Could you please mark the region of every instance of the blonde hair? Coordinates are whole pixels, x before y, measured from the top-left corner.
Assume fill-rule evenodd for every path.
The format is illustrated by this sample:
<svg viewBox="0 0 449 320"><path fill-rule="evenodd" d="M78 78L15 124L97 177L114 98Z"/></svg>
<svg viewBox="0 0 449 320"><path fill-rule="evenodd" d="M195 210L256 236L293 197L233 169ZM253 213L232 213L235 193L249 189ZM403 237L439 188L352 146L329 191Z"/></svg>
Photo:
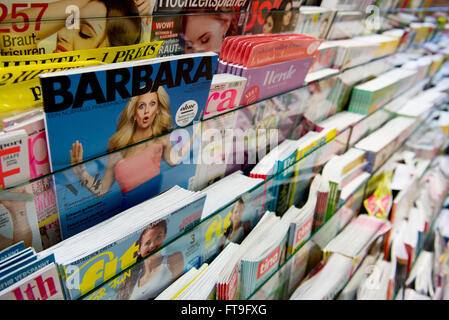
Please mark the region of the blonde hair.
<svg viewBox="0 0 449 320"><path fill-rule="evenodd" d="M136 129L136 124L134 120L135 111L137 106L137 101L140 96L133 96L128 102L121 114L120 120L117 126L116 132L109 140L107 150L109 152L119 150L136 142L137 141L133 141L133 135ZM158 110L152 124L152 137L156 137L161 135L172 129L172 118L170 110L170 104L169 97L165 89L161 86L155 91L158 99ZM132 154L132 148L128 148L122 151L122 156L125 157Z"/></svg>

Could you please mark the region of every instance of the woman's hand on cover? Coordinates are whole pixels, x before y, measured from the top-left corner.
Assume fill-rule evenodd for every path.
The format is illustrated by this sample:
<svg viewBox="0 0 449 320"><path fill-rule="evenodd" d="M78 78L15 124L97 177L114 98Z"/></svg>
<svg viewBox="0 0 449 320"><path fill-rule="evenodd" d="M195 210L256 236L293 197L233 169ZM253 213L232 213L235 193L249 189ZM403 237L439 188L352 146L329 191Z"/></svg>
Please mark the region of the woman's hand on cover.
<svg viewBox="0 0 449 320"><path fill-rule="evenodd" d="M71 164L71 165L75 165L82 162L83 160L83 148L81 143L77 141L76 142L72 144L72 150L70 150Z"/></svg>
<svg viewBox="0 0 449 320"><path fill-rule="evenodd" d="M134 2L138 10L139 14L139 15L143 16L151 14L152 4L152 0L134 0Z"/></svg>
<svg viewBox="0 0 449 320"><path fill-rule="evenodd" d="M76 175L80 176L85 170L85 166L83 165L75 166L78 164L82 162L83 160L83 149L82 144L78 141L76 141L76 142L72 144L72 150L70 150L71 164L73 167L74 165L73 170Z"/></svg>

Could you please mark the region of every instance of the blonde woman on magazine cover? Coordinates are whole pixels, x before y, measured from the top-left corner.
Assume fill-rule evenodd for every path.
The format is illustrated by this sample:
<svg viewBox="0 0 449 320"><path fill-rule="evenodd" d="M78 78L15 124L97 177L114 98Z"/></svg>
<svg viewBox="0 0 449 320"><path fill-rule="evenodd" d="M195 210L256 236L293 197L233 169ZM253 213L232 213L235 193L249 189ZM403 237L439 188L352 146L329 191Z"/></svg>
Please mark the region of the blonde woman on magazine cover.
<svg viewBox="0 0 449 320"><path fill-rule="evenodd" d="M158 194L160 190L161 181L160 166L162 159L170 166L176 166L190 150L194 137L176 152L173 148L169 134L155 139L150 138L160 136L172 129L172 120L169 97L165 89L161 85L157 90L148 92L139 96L132 97L127 104L121 114L116 133L109 140L107 150L110 154L103 177L99 180L91 176L86 170L85 165L74 166L73 171L78 177L82 185L98 197L102 197L107 194L114 182L117 181L123 194L128 196L128 200L125 199L124 209L148 199L152 196ZM72 144L72 150L70 150L71 164L74 165L83 162L83 146L81 142L77 141ZM127 148L126 147L135 144L135 146Z"/></svg>

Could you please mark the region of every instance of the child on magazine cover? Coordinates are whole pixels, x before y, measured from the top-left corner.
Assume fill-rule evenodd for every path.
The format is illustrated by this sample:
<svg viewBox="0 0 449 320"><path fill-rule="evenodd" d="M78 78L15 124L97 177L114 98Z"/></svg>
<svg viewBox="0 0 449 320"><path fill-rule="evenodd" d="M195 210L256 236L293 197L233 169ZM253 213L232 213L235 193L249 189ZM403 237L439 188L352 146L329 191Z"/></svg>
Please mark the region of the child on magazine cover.
<svg viewBox="0 0 449 320"><path fill-rule="evenodd" d="M157 296L180 276L181 276L184 270L184 258L182 252L176 252L169 255L163 255L160 251L150 256L149 255L161 247L167 234L167 224L166 220L161 220L148 226L142 233L136 243L139 247L138 253L138 257L141 261L136 264L131 270L130 276L118 287L117 298L121 300L144 300L153 299Z"/></svg>
<svg viewBox="0 0 449 320"><path fill-rule="evenodd" d="M178 151L174 150L168 134L164 136L141 143L139 142L168 133L172 126L172 116L170 112L170 104L169 97L165 89L161 86L156 89L130 99L122 112L116 133L109 139L107 151L110 153L105 172L101 180L91 176L86 170L84 165L74 167L73 171L78 177L82 185L98 197L104 196L110 189L113 183L117 180L123 195L123 210L150 198L160 193L162 176L160 172L160 167L162 159L170 166L176 166L189 151L196 134ZM83 162L83 145L77 141L72 146L70 153L72 165ZM125 147L134 144L138 144L130 148Z"/></svg>
<svg viewBox="0 0 449 320"><path fill-rule="evenodd" d="M141 23L140 18L135 18L140 14L134 0L61 0L49 3L43 14L41 7L21 10L31 21L43 21L38 28L29 28L22 32L18 33L24 39L27 37L34 40L31 47L37 48L40 42L52 35L56 34L56 48L53 52L61 52L77 50L130 45L139 43L141 36ZM74 27L76 22L73 20L73 26L67 24L67 20L72 12L66 9L70 6L75 6L79 8L79 28ZM6 51L5 42L1 42L0 48ZM111 17L120 17L120 19L105 19ZM5 20L12 19L9 15ZM52 21L44 21L52 18Z"/></svg>

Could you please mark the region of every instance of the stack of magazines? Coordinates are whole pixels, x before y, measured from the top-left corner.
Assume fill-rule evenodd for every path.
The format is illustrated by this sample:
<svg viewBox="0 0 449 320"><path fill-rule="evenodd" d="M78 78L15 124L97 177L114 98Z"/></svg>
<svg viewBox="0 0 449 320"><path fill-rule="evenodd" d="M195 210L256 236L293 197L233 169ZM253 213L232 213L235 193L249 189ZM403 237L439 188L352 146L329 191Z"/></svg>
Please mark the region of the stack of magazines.
<svg viewBox="0 0 449 320"><path fill-rule="evenodd" d="M239 248L239 245L231 242L225 248L210 264L204 263L199 269L193 268L182 276L159 295L155 300L206 300L215 299L218 276L225 265L227 261L231 260L232 255L236 254Z"/></svg>
<svg viewBox="0 0 449 320"><path fill-rule="evenodd" d="M355 261L360 263L363 256L369 248L370 245L379 237L391 229L391 225L389 221L367 215L359 215L358 217L351 221L347 227L327 244L323 251L328 252L337 253L349 257Z"/></svg>
<svg viewBox="0 0 449 320"><path fill-rule="evenodd" d="M303 281L299 287L294 291L289 300L332 300L343 287L350 277L350 273L353 262L351 258L335 253L329 256L316 271Z"/></svg>
<svg viewBox="0 0 449 320"><path fill-rule="evenodd" d="M355 87L352 94L348 110L352 112L364 114L371 114L379 107L390 101L409 87L416 79L417 72L413 70L409 70L401 68L396 68L379 76L378 78L364 83Z"/></svg>
<svg viewBox="0 0 449 320"><path fill-rule="evenodd" d="M224 40L220 53L217 73L230 73L247 78L246 86L241 104L247 105L275 95L298 87L302 85L307 74L315 59L318 52L318 48L323 41L309 36L298 34L272 35L268 33L257 37L251 36L243 36L229 37Z"/></svg>
<svg viewBox="0 0 449 320"><path fill-rule="evenodd" d="M365 158L365 152L354 148L352 148L341 156L335 156L327 162L323 169L323 178L329 185L329 192L327 200L325 219L326 220L337 210L342 202L342 199L347 199L348 195L352 194L359 185L368 179L369 174L364 171L368 163Z"/></svg>
<svg viewBox="0 0 449 320"><path fill-rule="evenodd" d="M221 208L239 198L246 193L251 191L263 182L263 179L251 178L244 175L239 171L238 171L218 181L201 191L207 195L201 219L205 219L212 214Z"/></svg>
<svg viewBox="0 0 449 320"><path fill-rule="evenodd" d="M285 254L285 245L287 238L288 225L284 222L272 212L266 212L248 236L242 242L239 249L227 263L220 273L217 288L217 299L222 300L247 299L254 289L259 285L276 270Z"/></svg>
<svg viewBox="0 0 449 320"><path fill-rule="evenodd" d="M287 245L287 254L290 255L294 253L311 235L315 211L317 206L318 194L318 189L321 183L322 176L318 174L314 178L310 187L309 196L304 206L300 209L293 206L288 209L286 213L282 216L282 220L289 224L288 240Z"/></svg>
<svg viewBox="0 0 449 320"><path fill-rule="evenodd" d="M23 241L0 251L0 300L64 300L63 288L61 286L57 268L53 254L45 255L37 255L33 248L30 247L26 248Z"/></svg>
<svg viewBox="0 0 449 320"><path fill-rule="evenodd" d="M398 146L402 144L407 137L411 134L417 123L416 118L396 117L385 124L385 125L357 143L355 148L366 151L366 158L368 161L367 172L372 172L380 167L391 154L396 150Z"/></svg>
<svg viewBox="0 0 449 320"><path fill-rule="evenodd" d="M95 288L137 262L138 257L144 258L175 237L182 232L196 225L200 220L205 200L205 193L187 191L179 187L174 187L164 193L123 212L60 243L40 253L39 256L53 254L60 269L67 298L75 299ZM108 263L104 265L104 256L109 256ZM157 239L147 238L154 235Z"/></svg>

